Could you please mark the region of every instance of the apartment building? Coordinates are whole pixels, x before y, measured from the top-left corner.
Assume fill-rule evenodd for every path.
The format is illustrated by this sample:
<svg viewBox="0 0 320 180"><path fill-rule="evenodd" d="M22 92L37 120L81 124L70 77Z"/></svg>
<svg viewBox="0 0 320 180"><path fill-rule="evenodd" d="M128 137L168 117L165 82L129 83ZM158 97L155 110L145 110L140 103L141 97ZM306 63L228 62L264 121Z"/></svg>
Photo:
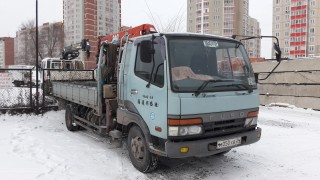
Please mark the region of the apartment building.
<svg viewBox="0 0 320 180"><path fill-rule="evenodd" d="M292 58L300 58L309 57L320 56L320 0L273 0L273 35L278 37L282 51L282 56Z"/></svg>
<svg viewBox="0 0 320 180"><path fill-rule="evenodd" d="M75 43L80 43L82 39L89 39L91 47L90 53L91 55L89 59L86 57L85 53L81 53L80 57L85 63L85 68L94 68L96 65L95 59L96 61L95 55L97 51L97 37L103 35L112 34L119 31L120 27L120 19L121 21L120 10L121 0L64 0L64 11L63 11L65 39L65 47Z"/></svg>
<svg viewBox="0 0 320 180"><path fill-rule="evenodd" d="M8 66L9 65L13 65L14 63L14 38L8 37L0 37L0 68L4 68Z"/></svg>
<svg viewBox="0 0 320 180"><path fill-rule="evenodd" d="M259 24L256 20L252 20L249 14L249 0L187 0L187 31L197 33L211 34L230 37L233 35L252 35L250 34L260 35L260 29ZM260 38L256 41L250 41L244 42L246 49L259 49L251 52L249 57L260 57ZM251 33L250 28L254 28L254 32Z"/></svg>
<svg viewBox="0 0 320 180"><path fill-rule="evenodd" d="M261 53L261 41L262 40L258 39L247 40L246 46L249 57L260 57ZM249 17L248 29L247 34L249 36L261 36L261 31L259 22L254 18Z"/></svg>

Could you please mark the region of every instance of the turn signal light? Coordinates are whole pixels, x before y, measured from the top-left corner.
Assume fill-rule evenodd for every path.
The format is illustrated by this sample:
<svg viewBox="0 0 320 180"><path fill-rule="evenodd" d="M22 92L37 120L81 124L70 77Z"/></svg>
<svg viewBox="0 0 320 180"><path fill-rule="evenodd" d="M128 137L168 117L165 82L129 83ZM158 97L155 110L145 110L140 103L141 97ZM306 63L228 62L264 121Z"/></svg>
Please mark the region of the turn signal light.
<svg viewBox="0 0 320 180"><path fill-rule="evenodd" d="M259 111L252 111L254 112L249 112L247 115L247 117L257 117L259 113Z"/></svg>
<svg viewBox="0 0 320 180"><path fill-rule="evenodd" d="M202 119L198 118L194 118L196 119L168 119L168 125L174 126L187 125L193 125L202 124Z"/></svg>

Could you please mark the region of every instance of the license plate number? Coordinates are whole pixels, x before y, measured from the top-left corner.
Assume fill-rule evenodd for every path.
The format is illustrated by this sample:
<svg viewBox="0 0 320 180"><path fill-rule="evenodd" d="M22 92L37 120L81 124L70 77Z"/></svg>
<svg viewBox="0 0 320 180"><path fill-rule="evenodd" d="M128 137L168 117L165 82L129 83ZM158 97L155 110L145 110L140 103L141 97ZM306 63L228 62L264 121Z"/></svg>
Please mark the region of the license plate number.
<svg viewBox="0 0 320 180"><path fill-rule="evenodd" d="M219 149L229 147L236 146L240 144L241 144L241 137L237 137L239 138L235 138L226 140L217 141L217 149Z"/></svg>

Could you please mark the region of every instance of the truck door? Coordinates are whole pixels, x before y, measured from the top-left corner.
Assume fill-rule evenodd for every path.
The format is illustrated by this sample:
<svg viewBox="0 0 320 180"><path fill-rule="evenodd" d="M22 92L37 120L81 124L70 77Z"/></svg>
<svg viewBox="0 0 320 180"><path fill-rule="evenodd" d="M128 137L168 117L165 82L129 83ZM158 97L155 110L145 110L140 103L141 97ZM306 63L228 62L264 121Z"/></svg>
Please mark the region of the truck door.
<svg viewBox="0 0 320 180"><path fill-rule="evenodd" d="M141 47L139 42L135 42L132 48L132 54L135 54L135 56L131 56L131 60L128 69L128 75L124 77L126 93L127 93L126 100L130 103L135 106L136 113L138 113L146 123L149 128L151 134L158 137L165 138L167 137L167 90L166 75L167 73L165 57L165 45L163 37L156 37L153 42L155 53L151 56L155 60L148 63L142 62L140 55L140 51ZM150 86L147 86L149 81L150 81ZM151 36L149 40L151 41Z"/></svg>

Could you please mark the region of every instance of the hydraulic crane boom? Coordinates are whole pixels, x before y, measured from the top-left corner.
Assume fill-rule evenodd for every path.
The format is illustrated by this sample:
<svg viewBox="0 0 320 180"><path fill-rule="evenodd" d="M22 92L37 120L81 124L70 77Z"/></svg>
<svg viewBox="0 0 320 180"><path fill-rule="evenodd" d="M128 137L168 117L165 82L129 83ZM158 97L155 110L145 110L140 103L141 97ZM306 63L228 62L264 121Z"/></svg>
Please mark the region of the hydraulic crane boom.
<svg viewBox="0 0 320 180"><path fill-rule="evenodd" d="M120 42L120 41L127 32L129 34L130 38L135 37L136 37L152 33L156 33L157 32L155 27L153 25L149 24L142 24L142 25L131 28L125 31L122 31L111 35L103 36L98 37L98 42L99 46L103 41L108 41L109 43L114 42L112 43Z"/></svg>

